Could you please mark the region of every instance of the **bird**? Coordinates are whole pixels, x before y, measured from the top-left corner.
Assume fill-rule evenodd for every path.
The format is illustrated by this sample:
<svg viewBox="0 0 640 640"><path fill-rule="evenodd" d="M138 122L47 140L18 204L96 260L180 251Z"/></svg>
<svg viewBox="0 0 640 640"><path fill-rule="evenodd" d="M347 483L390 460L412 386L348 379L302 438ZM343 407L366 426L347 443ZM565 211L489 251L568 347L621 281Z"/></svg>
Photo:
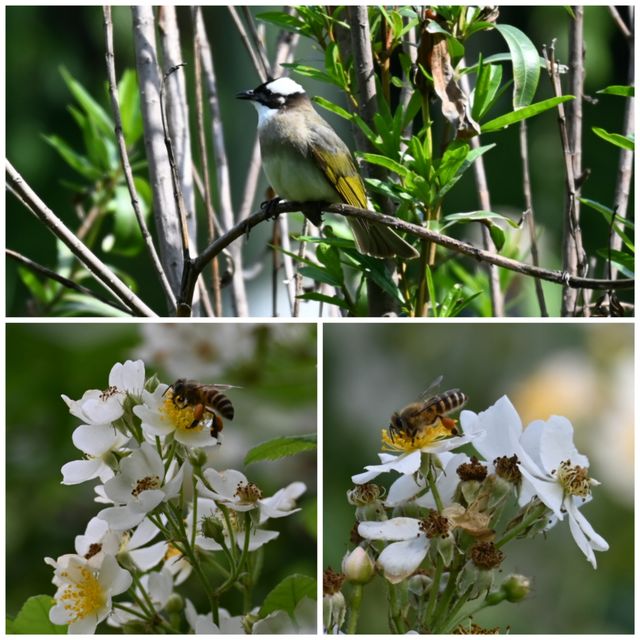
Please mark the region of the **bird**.
<svg viewBox="0 0 640 640"><path fill-rule="evenodd" d="M241 92L235 96L239 99L251 101L258 113L258 133L264 173L278 196L292 202L311 203L342 203L364 209L369 207L364 183L349 149L330 124L317 113L303 87L292 79L285 76L268 80L254 89ZM416 249L389 227L359 218L349 218L348 222L353 232L356 246L360 253L379 258L398 257L411 260L419 255ZM314 215L311 208L303 212L318 227L321 220L319 212Z"/></svg>

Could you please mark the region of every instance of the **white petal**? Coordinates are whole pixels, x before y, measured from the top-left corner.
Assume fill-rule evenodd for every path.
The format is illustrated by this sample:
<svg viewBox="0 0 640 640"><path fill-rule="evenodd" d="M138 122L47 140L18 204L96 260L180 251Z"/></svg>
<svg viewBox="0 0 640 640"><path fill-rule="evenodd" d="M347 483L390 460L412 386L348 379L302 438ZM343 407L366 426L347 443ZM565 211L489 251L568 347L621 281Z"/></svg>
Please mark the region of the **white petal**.
<svg viewBox="0 0 640 640"><path fill-rule="evenodd" d="M391 486L385 500L385 505L388 507L396 506L405 502L412 498L425 487L424 481L420 484L417 483L413 474L400 476Z"/></svg>
<svg viewBox="0 0 640 640"><path fill-rule="evenodd" d="M229 499L233 499L239 484L247 484L248 480L241 472L231 469L220 472L210 469L205 470L204 474L213 492L220 498Z"/></svg>
<svg viewBox="0 0 640 640"><path fill-rule="evenodd" d="M85 460L72 461L64 464L61 470L63 477L62 484L69 485L78 484L94 478L98 477L103 469L104 463L99 459Z"/></svg>
<svg viewBox="0 0 640 640"><path fill-rule="evenodd" d="M392 583L397 583L403 580L413 573L421 563L427 552L429 545L429 540L423 535L411 539L393 543L387 546L382 552L378 558L377 562L383 569L385 577Z"/></svg>
<svg viewBox="0 0 640 640"><path fill-rule="evenodd" d="M115 531L123 531L134 527L140 523L145 517L145 513L138 513L133 511L127 507L110 507L100 511L98 514L99 517L107 521L111 529Z"/></svg>
<svg viewBox="0 0 640 640"><path fill-rule="evenodd" d="M560 484L554 480L541 479L533 475L522 465L517 465L526 482L529 482L534 488L535 494L546 506L550 508L559 520L563 520L564 516L562 509L564 495L564 491ZM525 503L525 497L530 496L533 492L529 490L522 493L519 499L519 503L522 507Z"/></svg>
<svg viewBox="0 0 640 640"><path fill-rule="evenodd" d="M147 571L159 564L164 557L169 544L163 540L147 547L129 550L129 554L137 566L143 571Z"/></svg>
<svg viewBox="0 0 640 640"><path fill-rule="evenodd" d="M117 595L127 590L132 585L132 577L130 573L119 566L115 558L110 555L105 555L99 575L99 581L105 590L110 590L111 595Z"/></svg>
<svg viewBox="0 0 640 640"><path fill-rule="evenodd" d="M123 445L127 442L129 438L120 433L110 424L105 424L99 425L96 424L92 425L81 425L75 429L72 435L72 440L76 448L93 457L99 457L112 449Z"/></svg>
<svg viewBox="0 0 640 640"><path fill-rule="evenodd" d="M140 396L144 387L145 369L143 360L132 361L128 359L124 364L116 363L112 368L109 377L109 382L110 386L115 386L119 389L133 395Z"/></svg>
<svg viewBox="0 0 640 640"><path fill-rule="evenodd" d="M368 539L387 540L406 540L420 535L420 521L413 518L403 517L399 517L384 521L373 521L361 522L358 527L358 533L363 537Z"/></svg>
<svg viewBox="0 0 640 640"><path fill-rule="evenodd" d="M279 532L260 529L252 530L249 542L249 551L254 551L265 544L279 536ZM239 548L243 548L245 537L245 533L241 531L236 534L236 541Z"/></svg>

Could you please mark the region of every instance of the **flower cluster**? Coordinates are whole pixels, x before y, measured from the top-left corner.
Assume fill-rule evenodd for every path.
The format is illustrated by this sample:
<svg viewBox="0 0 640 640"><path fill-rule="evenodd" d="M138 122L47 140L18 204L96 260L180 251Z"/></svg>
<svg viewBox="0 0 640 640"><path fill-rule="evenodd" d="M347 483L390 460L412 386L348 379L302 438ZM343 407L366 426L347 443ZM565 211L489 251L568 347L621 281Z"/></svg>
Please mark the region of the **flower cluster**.
<svg viewBox="0 0 640 640"><path fill-rule="evenodd" d="M516 602L528 595L530 579L515 574L500 578L507 543L516 538L533 537L549 530L561 521L567 521L574 540L591 565L596 568L595 552L609 549L605 540L596 533L580 510L591 498L591 488L600 484L589 476L589 460L574 447L572 426L566 418L553 415L548 421L536 420L525 428L509 399L505 396L484 412L461 411L460 427L445 437L436 424L411 437L390 437L382 432L383 452L379 454L380 464L369 465L364 472L352 476L355 486L346 496L355 509L355 523L351 538L358 546L345 557L342 572L356 594L350 608L358 608L360 586L370 580L376 568L391 586L389 622L394 633L468 633L472 612L505 601ZM386 491L371 481L387 471L400 474ZM336 617L334 605L331 616L325 616L325 628L338 632L346 614ZM472 444L478 456L453 451L464 444ZM393 602L408 593L404 606ZM357 619L357 611L351 611L348 620ZM346 632L355 633L354 624ZM396 451L388 453L392 443Z"/></svg>
<svg viewBox="0 0 640 640"><path fill-rule="evenodd" d="M245 591L245 604L251 601L249 589L258 574L260 565L253 553L279 536L279 532L265 527L271 519L282 518L299 511L295 501L307 490L303 482L293 482L270 497L240 472L232 469L220 471L208 466L205 448L220 444L221 417L211 408L178 397L172 385L162 384L154 377L146 380L144 363L140 360L116 364L111 370L106 390L88 390L78 401L62 396L72 414L83 422L73 433L73 443L85 456L62 466L63 484L76 484L99 478L95 501L103 506L75 541L75 553L44 560L54 568L55 602L49 613L52 623L68 626L69 633L93 633L102 621L125 632L175 633L187 630L197 633L271 633L274 624L282 626L276 612L261 617L258 610L245 609L243 615L233 616L219 605L220 596L234 587ZM179 595L175 588L192 576L198 579L212 610L205 614L198 614L193 604ZM294 626L297 632L309 622L309 605L299 602L301 620ZM127 592L126 600L113 601L114 597ZM286 615L290 627L296 619ZM212 423L219 427L213 435Z"/></svg>

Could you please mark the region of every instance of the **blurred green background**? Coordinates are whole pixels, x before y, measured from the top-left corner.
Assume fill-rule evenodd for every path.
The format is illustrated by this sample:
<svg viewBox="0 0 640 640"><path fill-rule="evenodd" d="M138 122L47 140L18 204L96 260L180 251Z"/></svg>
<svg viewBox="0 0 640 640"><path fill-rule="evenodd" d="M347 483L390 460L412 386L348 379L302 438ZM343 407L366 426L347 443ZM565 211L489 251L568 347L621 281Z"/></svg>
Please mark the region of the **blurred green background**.
<svg viewBox="0 0 640 640"><path fill-rule="evenodd" d="M77 178L41 136L56 133L76 147L81 149L81 137L67 108L72 100L58 70L63 65L110 111L106 90L102 17L101 7L13 7L6 8L6 145L8 158L46 203L72 228L79 224L72 207L73 194L61 183ZM254 87L258 81L225 6L203 8L218 78L235 206L239 205L255 129L256 115L248 105L240 105L233 97L239 90ZM532 186L540 239L541 263L550 269L559 267L563 177L563 163L554 112L549 112L529 122ZM614 96L599 96L597 102L585 101L583 164L591 169L591 176L583 188L583 196L611 205L618 158L617 149L590 133L593 125L620 132L624 100ZM590 95L610 84L626 84L628 51L606 7L590 6L585 11L586 67L586 92ZM484 144L498 142L498 146L484 156L494 210L518 217L524 208L517 126L484 137ZM557 38L557 58L565 63L569 15L563 6L516 7L502 7L499 22L520 27L539 48ZM11 196L7 194L7 246L51 267L55 262L54 238ZM160 313L165 313L160 290L145 257L125 258L109 254L103 257L112 265L136 276L142 297ZM118 6L113 11L117 73L134 66L130 9ZM447 198L445 214L476 209L478 204L472 177L468 172ZM7 262L7 309L9 315L30 315L25 289L18 279L14 262ZM268 268L248 284L252 315L271 315ZM588 255L606 244L608 230L600 215L588 210L584 213L584 238ZM474 61L481 50L484 56L507 50L503 41L496 32L483 32L469 40L467 58ZM270 225L260 225L246 242L246 265L262 260L271 231ZM519 314L538 314L531 280L519 279L510 294L524 293L517 308ZM178 12L189 84L192 76L189 8L181 7ZM303 39L295 55L296 61L321 68L323 54ZM302 79L310 95L321 95L344 105L343 96L337 96L331 87ZM346 124L331 114L323 114L351 144L351 134ZM537 99L550 97L549 83L543 73ZM491 114L495 117L509 109L509 91ZM267 24L267 42L271 48L278 30ZM558 313L558 300L549 300L551 314ZM555 285L544 285L558 299L560 289ZM257 194L257 203L264 199L264 179ZM299 230L299 222L291 221L291 231ZM266 8L251 7L255 15Z"/></svg>
<svg viewBox="0 0 640 640"><path fill-rule="evenodd" d="M520 604L504 604L476 615L475 621L484 627L498 626L513 633L633 633L634 609L634 444L634 361L633 324L527 324L452 323L404 324L325 324L323 335L323 439L324 533L323 566L339 570L354 520L353 508L345 501L352 474L362 472L364 465L377 463L381 428L388 426L390 414L416 399L438 375L445 375L441 390L458 387L471 397L466 408L478 412L490 407L503 393L508 395L525 423L555 414L566 416L574 424L576 447L591 459L590 475L603 483L593 491L594 499L581 512L610 545L610 551L597 554L598 569L594 571L574 542L567 523L559 523L546 536L507 544L503 573L517 572L533 578L530 597ZM380 577L365 587L359 629L361 633L386 633L386 590ZM382 474L375 482L388 486L398 474Z"/></svg>
<svg viewBox="0 0 640 640"><path fill-rule="evenodd" d="M43 557L74 553L74 536L83 533L87 522L103 507L93 502L95 481L73 486L62 486L60 468L64 463L84 457L73 445L70 437L80 421L69 414L60 393L78 400L86 389L105 389L112 364L143 356L148 377L156 372L162 382L171 383L181 374L205 382L236 384L243 388L228 391L237 412L234 421L225 425L223 446L207 448L212 466L218 470L233 468L241 470L268 495L298 479L307 484L307 492L298 500L301 511L287 518L269 521L264 527L282 532L279 538L265 546L263 575L253 604L261 603L266 593L291 572L316 576L316 455L310 452L272 462L261 462L246 467L241 463L250 447L280 435L316 432L316 325L191 325L75 324L52 324L8 325L6 336L6 612L13 617L28 596L54 593L51 568L44 564ZM193 575L182 588L201 612L207 610ZM237 612L236 593L224 605Z"/></svg>

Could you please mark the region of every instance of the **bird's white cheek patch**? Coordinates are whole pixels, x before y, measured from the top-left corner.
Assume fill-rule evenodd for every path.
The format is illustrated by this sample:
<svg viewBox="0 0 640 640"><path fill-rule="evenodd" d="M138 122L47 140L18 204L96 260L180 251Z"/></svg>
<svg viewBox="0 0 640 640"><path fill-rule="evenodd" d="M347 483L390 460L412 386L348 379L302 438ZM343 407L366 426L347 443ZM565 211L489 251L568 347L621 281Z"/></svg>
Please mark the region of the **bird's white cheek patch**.
<svg viewBox="0 0 640 640"><path fill-rule="evenodd" d="M274 109L267 106L259 102L252 102L258 113L258 127L265 126L273 117L279 113L278 109Z"/></svg>

